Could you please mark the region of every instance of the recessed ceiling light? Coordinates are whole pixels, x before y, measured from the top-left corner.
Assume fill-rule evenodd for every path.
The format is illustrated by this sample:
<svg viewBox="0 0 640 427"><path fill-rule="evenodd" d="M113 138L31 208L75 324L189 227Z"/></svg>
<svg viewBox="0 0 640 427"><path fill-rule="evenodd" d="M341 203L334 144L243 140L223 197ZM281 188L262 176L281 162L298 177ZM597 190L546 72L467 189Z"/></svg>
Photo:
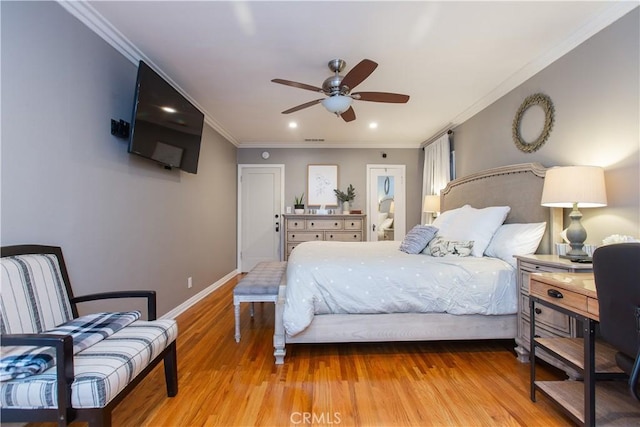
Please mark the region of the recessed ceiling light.
<svg viewBox="0 0 640 427"><path fill-rule="evenodd" d="M378 127L378 123L376 122L372 122L369 124L369 128L372 129L376 129Z"/></svg>
<svg viewBox="0 0 640 427"><path fill-rule="evenodd" d="M297 128L297 126L298 126L296 122L289 122L288 127L294 129L292 128Z"/></svg>
<svg viewBox="0 0 640 427"><path fill-rule="evenodd" d="M176 113L177 111L177 110L171 107L167 106L162 106L161 109L166 112L169 113Z"/></svg>

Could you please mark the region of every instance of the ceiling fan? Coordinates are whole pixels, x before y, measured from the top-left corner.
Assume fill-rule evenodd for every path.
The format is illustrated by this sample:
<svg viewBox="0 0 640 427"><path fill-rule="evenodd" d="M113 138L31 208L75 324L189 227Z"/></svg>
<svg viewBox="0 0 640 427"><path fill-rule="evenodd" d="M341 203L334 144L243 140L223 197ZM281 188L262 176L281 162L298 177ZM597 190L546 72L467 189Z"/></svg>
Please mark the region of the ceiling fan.
<svg viewBox="0 0 640 427"><path fill-rule="evenodd" d="M351 92L354 88L368 77L376 68L378 64L372 60L364 59L359 63L344 76L339 75L347 63L341 59L335 59L328 62L328 67L335 74L324 81L321 88L303 83L280 79L273 79L272 82L325 94L326 98L320 98L291 108L282 112L282 114L289 114L320 103L330 112L340 116L346 123L355 120L356 116L351 104L354 100L390 103L407 103L410 96L401 94L382 92Z"/></svg>

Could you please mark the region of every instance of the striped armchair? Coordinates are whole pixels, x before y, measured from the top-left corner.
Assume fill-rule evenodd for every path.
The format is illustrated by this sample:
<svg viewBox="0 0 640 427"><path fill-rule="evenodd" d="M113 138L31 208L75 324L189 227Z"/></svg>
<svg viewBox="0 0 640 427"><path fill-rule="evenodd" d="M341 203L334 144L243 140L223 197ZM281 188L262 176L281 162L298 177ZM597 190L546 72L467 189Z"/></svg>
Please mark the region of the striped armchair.
<svg viewBox="0 0 640 427"><path fill-rule="evenodd" d="M178 389L176 348L177 326L174 320L156 320L155 291L111 292L80 297L73 296L61 248L49 246L24 245L1 248L0 278L2 285L0 296L0 321L3 375L0 384L1 417L3 422L50 421L65 425L73 421L86 421L91 426L109 426L111 422L111 410L163 359L168 397L176 396ZM104 323L107 313L85 320L87 328L72 334L64 331L76 331L83 318L78 317L77 303L106 298L147 298L148 320L137 320L135 314L128 322L116 327ZM15 366L34 354L37 358L51 362L37 371L20 372ZM90 329L97 342L92 341L85 349L78 343L87 337Z"/></svg>

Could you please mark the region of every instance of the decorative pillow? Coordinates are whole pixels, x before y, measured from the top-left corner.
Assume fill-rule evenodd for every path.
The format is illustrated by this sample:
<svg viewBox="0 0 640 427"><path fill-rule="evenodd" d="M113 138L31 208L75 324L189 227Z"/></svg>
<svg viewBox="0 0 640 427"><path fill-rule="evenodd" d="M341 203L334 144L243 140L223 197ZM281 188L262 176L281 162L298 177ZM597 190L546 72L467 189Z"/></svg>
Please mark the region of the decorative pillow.
<svg viewBox="0 0 640 427"><path fill-rule="evenodd" d="M515 223L511 224L504 224L498 228L486 250L485 255L502 259L516 268L517 263L514 255L526 255L535 253L543 237L546 226L546 222L537 223L519 224Z"/></svg>
<svg viewBox="0 0 640 427"><path fill-rule="evenodd" d="M421 252L434 237L438 230L435 226L416 225L407 233L401 244L399 249L404 252L411 254L417 254Z"/></svg>
<svg viewBox="0 0 640 427"><path fill-rule="evenodd" d="M506 218L510 210L510 206L501 206L478 209L466 205L456 211L451 218L441 222L439 227L438 236L442 237L447 240L456 241L474 241L472 255L476 257L482 257L493 236L496 231L502 224Z"/></svg>
<svg viewBox="0 0 640 427"><path fill-rule="evenodd" d="M464 257L471 255L474 242L472 241L449 241L440 237L436 237L430 241L424 252L428 252L435 257L442 257L446 255L452 255Z"/></svg>

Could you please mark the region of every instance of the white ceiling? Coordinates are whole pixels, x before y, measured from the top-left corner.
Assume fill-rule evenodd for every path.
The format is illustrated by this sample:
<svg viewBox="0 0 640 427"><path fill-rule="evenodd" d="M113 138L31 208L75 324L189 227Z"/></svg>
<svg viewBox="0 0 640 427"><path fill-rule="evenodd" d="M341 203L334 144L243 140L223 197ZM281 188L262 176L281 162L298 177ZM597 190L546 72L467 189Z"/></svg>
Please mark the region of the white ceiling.
<svg viewBox="0 0 640 427"><path fill-rule="evenodd" d="M60 3L135 62L142 58L168 78L204 112L208 123L238 147L415 147L449 126L461 123L633 8L638 2L550 1L546 2L368 1L347 2L339 1L240 2L210 1L92 1L87 3L65 2ZM325 64L334 57L343 59L348 63L343 75L365 57L380 65L355 91L377 91L403 93L412 96L407 104L391 104L357 101L352 104L358 118L349 124L326 111L320 104L288 115L280 114L286 109L323 96L314 92L272 83L270 79L279 78L319 86L331 73ZM290 120L298 123L298 129L288 129ZM372 120L380 124L374 131L368 127ZM321 142L305 142L305 138L325 140Z"/></svg>

